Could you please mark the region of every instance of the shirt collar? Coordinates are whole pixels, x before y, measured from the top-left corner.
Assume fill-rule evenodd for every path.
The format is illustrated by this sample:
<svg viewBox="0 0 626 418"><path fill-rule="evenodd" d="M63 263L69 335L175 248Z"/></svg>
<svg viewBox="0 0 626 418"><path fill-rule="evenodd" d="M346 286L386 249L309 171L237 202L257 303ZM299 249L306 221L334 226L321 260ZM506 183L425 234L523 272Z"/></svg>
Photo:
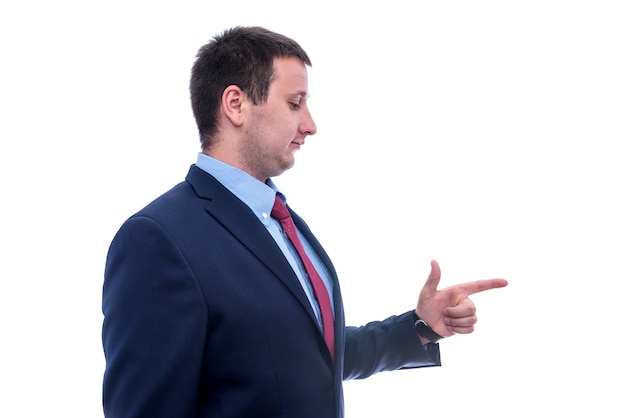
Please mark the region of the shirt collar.
<svg viewBox="0 0 626 418"><path fill-rule="evenodd" d="M284 195L279 192L278 188L272 180L268 179L266 183L261 182L247 173L241 170L205 154L200 152L197 159L196 165L201 169L214 177L232 193L251 209L257 218L267 227L271 221L271 211L273 207L276 193L280 193L284 201Z"/></svg>

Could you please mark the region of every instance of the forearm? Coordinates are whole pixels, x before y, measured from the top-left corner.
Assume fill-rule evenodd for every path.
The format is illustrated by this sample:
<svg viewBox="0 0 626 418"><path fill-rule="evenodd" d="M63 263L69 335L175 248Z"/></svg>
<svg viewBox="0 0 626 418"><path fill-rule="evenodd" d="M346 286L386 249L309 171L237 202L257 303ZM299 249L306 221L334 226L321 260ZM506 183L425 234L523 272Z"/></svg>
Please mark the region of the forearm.
<svg viewBox="0 0 626 418"><path fill-rule="evenodd" d="M344 380L365 378L379 372L410 368L436 366L440 365L439 349L437 344L428 344L425 350L424 343L415 330L413 312L411 311L401 315L391 317L383 321L372 322L361 327L346 327L346 340L344 372Z"/></svg>

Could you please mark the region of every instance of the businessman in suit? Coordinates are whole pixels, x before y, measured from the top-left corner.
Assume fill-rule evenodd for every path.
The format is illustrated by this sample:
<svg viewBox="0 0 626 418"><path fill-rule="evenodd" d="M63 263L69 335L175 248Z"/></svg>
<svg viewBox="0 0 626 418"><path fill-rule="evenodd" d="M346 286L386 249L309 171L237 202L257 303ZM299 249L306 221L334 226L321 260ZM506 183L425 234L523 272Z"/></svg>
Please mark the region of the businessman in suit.
<svg viewBox="0 0 626 418"><path fill-rule="evenodd" d="M103 386L103 406L106 417L253 417L322 418L343 416L342 380L365 378L377 372L440 365L439 338L472 332L476 321L475 307L468 295L508 284L502 279L481 280L439 289L440 268L433 260L431 273L418 297L416 309L359 327L345 326L339 281L330 259L305 222L285 203L285 196L272 180L294 165L294 154L317 129L307 106L309 57L294 40L259 27L236 27L219 34L199 50L192 71L190 86L192 105L200 136L201 151L184 180L128 219L113 238L106 261L102 304L104 316L102 337L106 363Z"/></svg>

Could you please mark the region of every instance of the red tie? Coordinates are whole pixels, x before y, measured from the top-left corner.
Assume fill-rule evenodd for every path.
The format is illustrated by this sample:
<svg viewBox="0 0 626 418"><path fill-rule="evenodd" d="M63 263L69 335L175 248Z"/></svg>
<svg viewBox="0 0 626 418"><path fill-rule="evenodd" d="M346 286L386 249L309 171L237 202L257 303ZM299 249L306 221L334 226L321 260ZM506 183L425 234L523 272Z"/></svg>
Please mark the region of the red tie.
<svg viewBox="0 0 626 418"><path fill-rule="evenodd" d="M323 327L323 334L332 357L334 358L334 325L332 309L327 289L321 278L306 253L298 236L294 222L288 210L280 197L276 195L274 206L271 213L272 217L278 220L297 251L313 286L314 292L321 311Z"/></svg>

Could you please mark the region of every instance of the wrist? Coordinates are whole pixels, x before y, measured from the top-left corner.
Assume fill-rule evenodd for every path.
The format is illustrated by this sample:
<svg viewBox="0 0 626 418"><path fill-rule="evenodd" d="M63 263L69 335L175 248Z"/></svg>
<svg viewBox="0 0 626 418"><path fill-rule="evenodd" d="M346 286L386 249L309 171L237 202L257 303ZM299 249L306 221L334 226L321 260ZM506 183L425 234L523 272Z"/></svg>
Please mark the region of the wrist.
<svg viewBox="0 0 626 418"><path fill-rule="evenodd" d="M429 342L436 343L444 337L435 332L431 327L414 312L414 325L416 330L422 341L426 340Z"/></svg>

